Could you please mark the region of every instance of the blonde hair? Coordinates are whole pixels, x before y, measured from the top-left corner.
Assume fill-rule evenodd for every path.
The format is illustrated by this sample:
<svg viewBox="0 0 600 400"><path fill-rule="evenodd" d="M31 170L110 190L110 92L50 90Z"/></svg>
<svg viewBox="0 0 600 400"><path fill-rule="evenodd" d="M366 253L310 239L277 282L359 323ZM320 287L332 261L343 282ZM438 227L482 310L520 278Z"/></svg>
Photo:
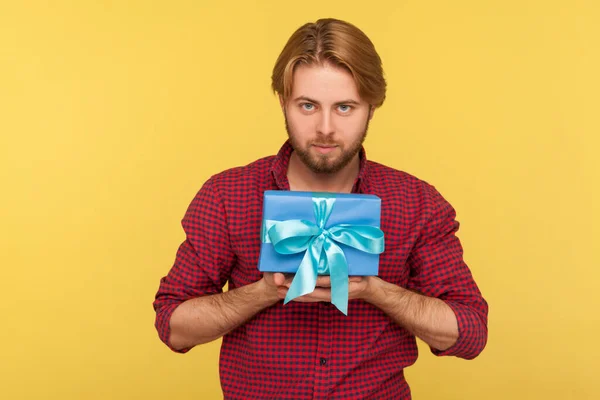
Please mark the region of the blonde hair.
<svg viewBox="0 0 600 400"><path fill-rule="evenodd" d="M335 66L344 68L352 74L360 96L373 107L380 107L385 100L386 82L384 78L381 60L369 38L357 27L347 22L329 18L306 24L296 30L289 39L278 58L275 64L272 75L272 88L274 92L282 96L285 102L291 94L293 82L293 74L297 65L323 65L329 63Z"/></svg>

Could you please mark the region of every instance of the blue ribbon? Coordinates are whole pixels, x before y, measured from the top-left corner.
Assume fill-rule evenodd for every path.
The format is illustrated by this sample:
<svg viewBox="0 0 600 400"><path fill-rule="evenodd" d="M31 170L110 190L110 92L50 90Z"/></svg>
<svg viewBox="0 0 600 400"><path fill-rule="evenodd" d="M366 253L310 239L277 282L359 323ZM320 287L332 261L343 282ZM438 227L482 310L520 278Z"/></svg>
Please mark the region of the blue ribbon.
<svg viewBox="0 0 600 400"><path fill-rule="evenodd" d="M265 234L263 240L272 243L276 252L283 254L292 254L305 252L285 299L284 304L296 298L314 291L318 275L330 275L332 303L347 316L348 290L348 265L343 250L337 243L343 244L371 254L381 254L384 250L384 235L380 228L372 226L345 224L338 224L325 229L326 224L333 209L335 199L334 195L319 194L319 197L312 197L315 219L316 223L306 220L265 221Z"/></svg>

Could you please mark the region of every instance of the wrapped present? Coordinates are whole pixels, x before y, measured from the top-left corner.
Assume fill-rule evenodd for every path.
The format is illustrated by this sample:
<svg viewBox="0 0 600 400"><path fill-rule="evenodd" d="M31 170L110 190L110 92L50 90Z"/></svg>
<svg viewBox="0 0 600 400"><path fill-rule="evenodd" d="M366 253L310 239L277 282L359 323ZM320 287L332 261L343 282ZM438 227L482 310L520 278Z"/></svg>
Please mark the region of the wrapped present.
<svg viewBox="0 0 600 400"><path fill-rule="evenodd" d="M331 279L332 302L342 313L347 314L348 291L348 276L378 275L379 256L384 250L384 235L380 228L381 199L375 195L286 191L264 191L263 218L259 264L259 271L290 273L296 274L285 299L284 304L300 296L310 293L315 289L317 275L329 275Z"/></svg>

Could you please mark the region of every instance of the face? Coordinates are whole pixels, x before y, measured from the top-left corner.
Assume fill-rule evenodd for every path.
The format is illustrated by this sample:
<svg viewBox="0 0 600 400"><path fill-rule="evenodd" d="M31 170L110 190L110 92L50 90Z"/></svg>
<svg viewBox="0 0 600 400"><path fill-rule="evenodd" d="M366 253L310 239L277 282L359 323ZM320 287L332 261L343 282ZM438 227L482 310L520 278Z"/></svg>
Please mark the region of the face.
<svg viewBox="0 0 600 400"><path fill-rule="evenodd" d="M366 136L369 122L372 115L371 107L360 97L352 75L344 69L328 65L323 66L313 65L300 65L294 73L292 93L286 103L281 100L286 122L286 127L291 144L299 158L309 169L316 173L335 173L347 166L357 155Z"/></svg>

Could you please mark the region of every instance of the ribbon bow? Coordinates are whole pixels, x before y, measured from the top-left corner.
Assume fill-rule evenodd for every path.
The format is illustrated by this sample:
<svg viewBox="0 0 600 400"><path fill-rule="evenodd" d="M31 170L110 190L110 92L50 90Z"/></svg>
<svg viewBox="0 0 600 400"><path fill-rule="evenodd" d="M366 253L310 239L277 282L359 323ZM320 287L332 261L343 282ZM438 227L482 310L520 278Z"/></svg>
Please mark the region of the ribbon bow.
<svg viewBox="0 0 600 400"><path fill-rule="evenodd" d="M315 288L318 275L330 275L332 303L347 316L348 290L348 265L343 250L337 243L343 244L371 254L381 254L384 250L384 234L378 227L362 225L340 224L324 229L333 209L335 198L330 195L326 196L312 197L315 222L304 220L266 221L266 235L274 247L275 251L281 254L292 254L305 252L304 256L283 303L286 304L295 298L312 292Z"/></svg>

